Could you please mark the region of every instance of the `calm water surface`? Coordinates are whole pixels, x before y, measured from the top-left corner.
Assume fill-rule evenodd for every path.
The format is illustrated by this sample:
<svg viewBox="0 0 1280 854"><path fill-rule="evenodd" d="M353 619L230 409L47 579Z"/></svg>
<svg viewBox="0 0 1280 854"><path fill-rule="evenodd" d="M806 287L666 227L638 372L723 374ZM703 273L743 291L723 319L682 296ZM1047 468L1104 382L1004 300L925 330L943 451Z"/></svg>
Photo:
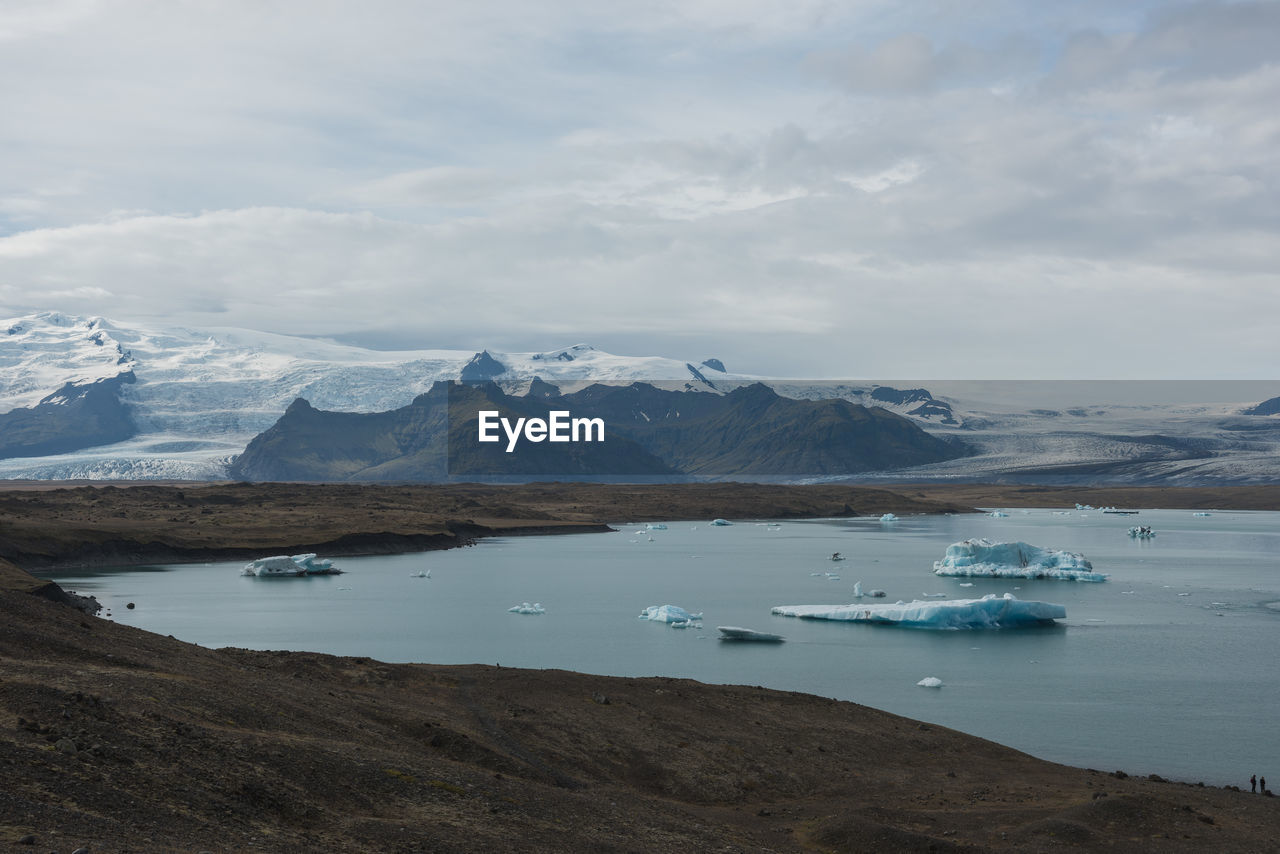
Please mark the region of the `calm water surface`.
<svg viewBox="0 0 1280 854"><path fill-rule="evenodd" d="M486 540L471 548L396 556L341 559L342 576L275 580L242 577L237 563L145 567L59 575L63 585L98 596L117 621L204 645L309 650L406 662L481 663L633 676L662 675L801 691L858 702L976 734L1051 760L1100 769L1160 774L1182 780L1241 784L1254 772L1280 779L1280 743L1273 731L1280 700L1280 513L1151 511L1129 518L1090 511L1010 510L1007 519L982 516L910 517L891 524L869 519L734 524L668 522L669 530L644 532L642 524L621 525L618 533ZM1004 593L1066 605L1068 618L1057 627L999 631L933 631L797 620L770 615L773 604L847 604L855 581L888 592L887 602L940 592L957 599ZM935 577L931 567L951 542L974 536L1080 551L1112 579L1102 584L1025 580L1005 582ZM678 630L636 619L643 607L660 603L705 612L705 629ZM715 625L735 625L784 634L786 644L719 643ZM1159 531L1153 541L1131 541L1125 530L1141 522ZM526 617L506 610L525 601L543 603L546 614ZM945 687L931 691L915 684L926 675L942 679ZM837 564L826 559L837 550L849 558Z"/></svg>

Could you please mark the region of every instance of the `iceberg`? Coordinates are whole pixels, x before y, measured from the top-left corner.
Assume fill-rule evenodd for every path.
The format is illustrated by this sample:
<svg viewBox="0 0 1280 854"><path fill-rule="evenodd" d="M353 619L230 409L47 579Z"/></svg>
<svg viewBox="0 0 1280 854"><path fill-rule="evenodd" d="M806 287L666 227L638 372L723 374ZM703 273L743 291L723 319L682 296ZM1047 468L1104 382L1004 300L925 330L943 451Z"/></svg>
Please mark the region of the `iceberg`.
<svg viewBox="0 0 1280 854"><path fill-rule="evenodd" d="M716 628L721 632L720 640L725 640L767 642L781 642L785 640L783 636L775 634L757 631L752 629L732 626L720 626Z"/></svg>
<svg viewBox="0 0 1280 854"><path fill-rule="evenodd" d="M972 576L1010 578L1038 578L1098 582L1107 581L1108 575L1093 571L1091 562L1079 553L1041 548L1022 542L995 542L984 539L969 539L951 545L947 548L943 559L934 563L935 574L941 576Z"/></svg>
<svg viewBox="0 0 1280 854"><path fill-rule="evenodd" d="M1201 511L1193 513L1193 516L1198 517L1208 517L1212 515L1211 513Z"/></svg>
<svg viewBox="0 0 1280 854"><path fill-rule="evenodd" d="M672 605L647 606L638 617L641 619L672 624L679 623L687 624L702 619L702 612L693 614L680 607Z"/></svg>
<svg viewBox="0 0 1280 854"><path fill-rule="evenodd" d="M880 518L879 522L893 522L898 520L897 516L891 512L883 514Z"/></svg>
<svg viewBox="0 0 1280 854"><path fill-rule="evenodd" d="M916 683L919 686L929 688L941 688L943 684L942 680L936 677L926 677Z"/></svg>
<svg viewBox="0 0 1280 854"><path fill-rule="evenodd" d="M539 603L532 603L524 602L520 605L514 606L507 610L512 613L525 614L540 615L545 613L545 608Z"/></svg>
<svg viewBox="0 0 1280 854"><path fill-rule="evenodd" d="M1007 518L1008 514L1000 510L996 510L989 513L988 516L995 518Z"/></svg>
<svg viewBox="0 0 1280 854"><path fill-rule="evenodd" d="M1128 536L1137 539L1150 539L1156 537L1156 533L1150 526L1133 526L1128 529Z"/></svg>
<svg viewBox="0 0 1280 854"><path fill-rule="evenodd" d="M718 518L713 520L710 524L714 526L731 526L733 523L726 520L722 518Z"/></svg>
<svg viewBox="0 0 1280 854"><path fill-rule="evenodd" d="M980 599L902 602L878 605L851 604L847 605L785 605L772 607L772 614L801 618L892 625L916 628L958 630L966 629L1005 628L1046 624L1066 617L1065 606L1039 601L1019 600L1007 592L1001 599L990 593Z"/></svg>
<svg viewBox="0 0 1280 854"><path fill-rule="evenodd" d="M667 530L668 528L667 524L657 523L646 523L646 529L651 530Z"/></svg>
<svg viewBox="0 0 1280 854"><path fill-rule="evenodd" d="M314 552L290 556L284 555L257 559L245 565L241 574L245 576L268 577L300 577L310 575L341 575L343 571L335 567L330 559L319 558Z"/></svg>

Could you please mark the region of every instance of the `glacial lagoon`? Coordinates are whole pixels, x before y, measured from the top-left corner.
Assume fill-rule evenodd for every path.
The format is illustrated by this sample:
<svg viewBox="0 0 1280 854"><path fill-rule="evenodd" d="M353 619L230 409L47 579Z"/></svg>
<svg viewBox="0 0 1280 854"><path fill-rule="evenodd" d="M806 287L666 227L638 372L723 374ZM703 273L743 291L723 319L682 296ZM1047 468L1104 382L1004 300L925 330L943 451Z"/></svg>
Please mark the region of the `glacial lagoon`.
<svg viewBox="0 0 1280 854"><path fill-rule="evenodd" d="M957 516L737 522L630 520L614 533L489 539L458 550L336 560L345 575L268 580L239 575L244 562L173 565L56 573L64 586L96 595L117 621L203 645L310 650L401 662L478 663L628 676L672 676L800 691L862 703L995 740L1043 758L1079 766L1216 784L1242 784L1253 773L1280 778L1280 742L1273 733L1280 698L1280 513L1142 509L1137 517L1059 508ZM878 604L942 593L949 599L1012 595L1064 605L1067 617L1051 627L940 631L795 619L771 614L772 605L850 604L856 584L888 594ZM1110 579L1104 583L935 576L932 567L949 545L975 536L1080 552ZM702 626L679 629L636 618L648 606L665 603L704 613ZM720 642L717 625L741 626L786 636L785 644ZM1138 522L1158 532L1154 539L1131 539L1127 529ZM542 604L545 614L519 614L507 610L526 602ZM917 685L927 676L942 680L940 689ZM647 530L645 522L666 522L666 530Z"/></svg>

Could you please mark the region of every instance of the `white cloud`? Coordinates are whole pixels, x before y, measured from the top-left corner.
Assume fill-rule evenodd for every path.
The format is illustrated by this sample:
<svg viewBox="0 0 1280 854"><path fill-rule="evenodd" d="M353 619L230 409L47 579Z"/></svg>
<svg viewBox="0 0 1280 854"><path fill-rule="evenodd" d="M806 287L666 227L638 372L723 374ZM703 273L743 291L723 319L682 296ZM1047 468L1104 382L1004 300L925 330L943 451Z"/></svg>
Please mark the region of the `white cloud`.
<svg viewBox="0 0 1280 854"><path fill-rule="evenodd" d="M394 329L477 346L569 340L686 341L761 372L785 363L801 374L835 363L859 373L1107 376L1120 352L1137 375L1274 369L1276 294L1280 70L1276 3L1043 7L1035 4L674 2L624 8L583 2L423 4L390 0L354 5L121 2L7 5L0 15L0 110L9 118L0 129L0 314L40 309L324 334ZM1069 359L1043 342L1072 334L1097 342Z"/></svg>

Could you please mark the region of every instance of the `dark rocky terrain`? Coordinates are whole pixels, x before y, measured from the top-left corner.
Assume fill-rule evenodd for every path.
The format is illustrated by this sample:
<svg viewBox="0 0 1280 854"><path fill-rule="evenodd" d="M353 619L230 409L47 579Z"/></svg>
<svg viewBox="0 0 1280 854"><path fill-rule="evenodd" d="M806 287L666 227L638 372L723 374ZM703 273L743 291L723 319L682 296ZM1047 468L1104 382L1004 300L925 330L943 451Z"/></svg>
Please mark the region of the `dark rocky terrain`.
<svg viewBox="0 0 1280 854"><path fill-rule="evenodd" d="M0 559L0 846L15 851L167 852L230 851L728 851L1055 851L1248 852L1272 849L1280 833L1278 801L1244 792L1055 765L977 738L850 703L747 686L716 686L675 679L632 679L478 666L396 665L309 653L206 649L90 616L60 601L63 591ZM280 484L63 489L40 486L0 490L0 554L19 554L24 563L90 562L132 554L141 561L157 550L192 556L247 546L297 552L323 535L384 546L411 535L462 539L523 528L596 530L604 519L745 516L830 515L835 506L864 514L938 511L954 506L879 490L735 485L644 487L545 484L522 487L326 487Z"/></svg>
<svg viewBox="0 0 1280 854"><path fill-rule="evenodd" d="M966 453L963 444L934 437L903 416L841 400L798 400L780 396L762 383L743 387L723 395L664 389L643 383L620 386L594 385L564 396L550 383L536 382L525 396L508 395L490 381L470 384L439 383L404 408L378 413L323 412L298 399L272 427L255 437L231 466L231 476L246 481L293 480L336 482L433 482L488 475L517 475L564 478L649 476L671 480L686 476L772 476L837 475L893 469L954 459ZM495 444L476 442L478 410L497 410L514 424L518 417L547 419L549 410L572 412L573 417L601 418L606 426L604 443L522 443L514 453L507 453L505 440Z"/></svg>

